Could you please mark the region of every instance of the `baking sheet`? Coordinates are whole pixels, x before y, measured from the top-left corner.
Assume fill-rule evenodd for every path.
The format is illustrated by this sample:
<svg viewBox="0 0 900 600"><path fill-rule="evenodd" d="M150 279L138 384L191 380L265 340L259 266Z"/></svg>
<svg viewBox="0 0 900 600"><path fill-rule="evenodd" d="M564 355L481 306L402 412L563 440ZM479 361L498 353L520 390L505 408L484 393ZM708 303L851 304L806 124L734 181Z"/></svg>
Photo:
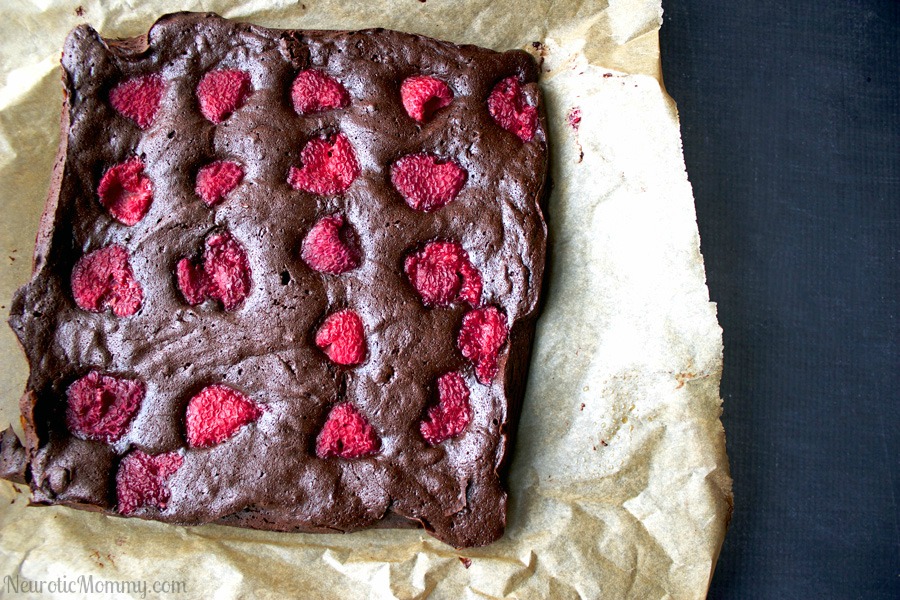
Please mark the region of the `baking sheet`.
<svg viewBox="0 0 900 600"><path fill-rule="evenodd" d="M66 32L86 21L108 38L143 34L159 15L178 10L205 10L271 27L346 29L380 26L499 49L525 48L541 58L551 137L550 258L547 299L537 332L533 361L510 476L509 527L503 539L485 548L457 551L418 531L377 530L344 535L274 534L214 526L187 528L104 516L61 508L26 508L27 495L7 482L0 483L0 592L11 597L353 598L704 598L725 531L732 500L720 413L721 334L706 286L691 189L684 168L676 109L662 86L658 52L659 0L610 0L606 2L531 2L526 10L516 1L397 0L382 3L239 1L129 3L48 1L5 6L0 31L0 225L0 308L5 312L14 289L29 279L32 246L58 140L58 111L62 98L57 61ZM0 326L0 423L13 422L20 434L17 403L28 369L11 331Z"/></svg>

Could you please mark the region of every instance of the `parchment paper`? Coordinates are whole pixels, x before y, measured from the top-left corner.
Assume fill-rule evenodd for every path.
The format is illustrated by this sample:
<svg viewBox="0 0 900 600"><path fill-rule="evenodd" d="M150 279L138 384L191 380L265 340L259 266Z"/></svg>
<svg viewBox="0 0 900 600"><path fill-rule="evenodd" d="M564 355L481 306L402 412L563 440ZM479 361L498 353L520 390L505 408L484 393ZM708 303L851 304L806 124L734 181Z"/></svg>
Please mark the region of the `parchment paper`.
<svg viewBox="0 0 900 600"><path fill-rule="evenodd" d="M548 216L551 244L547 301L538 326L532 367L511 470L509 524L505 538L489 547L459 552L418 531L377 530L346 535L275 534L214 526L191 528L114 518L62 508L27 508L24 490L0 483L0 593L14 597L143 597L140 588L102 587L107 593L85 594L84 582L145 582L147 597L200 598L693 598L705 596L731 510L731 485L720 418L721 333L707 291L691 189L684 168L676 109L661 83L658 43L660 0L557 1L399 0L383 3L255 1L162 2L6 1L0 32L0 307L5 315L13 290L28 280L34 239L58 140L59 56L68 29L88 21L107 38L143 34L160 14L178 10L205 10L271 27L346 29L380 26L499 49L526 48L544 58L543 86L550 120L553 188ZM17 403L27 376L26 363L9 328L0 326L0 423L13 422L19 432ZM154 593L153 582L185 582L174 594ZM40 592L23 592L23 582L42 587Z"/></svg>

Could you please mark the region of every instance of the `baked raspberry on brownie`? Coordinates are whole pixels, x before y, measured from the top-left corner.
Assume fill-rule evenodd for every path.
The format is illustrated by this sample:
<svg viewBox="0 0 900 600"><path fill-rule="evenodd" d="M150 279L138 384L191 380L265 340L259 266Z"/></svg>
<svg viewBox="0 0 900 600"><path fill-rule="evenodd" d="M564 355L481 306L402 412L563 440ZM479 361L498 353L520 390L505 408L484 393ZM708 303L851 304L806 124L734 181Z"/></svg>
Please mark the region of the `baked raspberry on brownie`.
<svg viewBox="0 0 900 600"><path fill-rule="evenodd" d="M349 32L274 30L226 20L208 13L163 16L143 38L106 41L88 26L78 26L66 40L62 61L65 91L61 146L36 244L33 279L15 295L10 320L32 368L21 404L26 437L22 446L8 430L1 439L2 476L29 483L35 501L183 524L216 523L278 531L345 532L373 526L418 526L456 547L485 545L502 535L506 516L505 472L524 387L545 262L546 229L542 209L547 162L547 137L535 61L524 51L499 52L380 29Z"/></svg>

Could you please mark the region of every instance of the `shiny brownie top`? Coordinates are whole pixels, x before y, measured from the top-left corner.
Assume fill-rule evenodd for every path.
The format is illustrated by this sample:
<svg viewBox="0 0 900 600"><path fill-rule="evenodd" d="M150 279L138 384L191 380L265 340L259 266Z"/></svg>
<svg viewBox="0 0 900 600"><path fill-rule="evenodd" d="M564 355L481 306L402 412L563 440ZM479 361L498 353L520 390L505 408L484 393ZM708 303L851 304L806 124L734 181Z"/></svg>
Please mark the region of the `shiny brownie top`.
<svg viewBox="0 0 900 600"><path fill-rule="evenodd" d="M84 25L71 32L63 57L67 100L63 147L38 240L34 280L17 293L10 320L29 357L31 371L24 409L30 430L30 476L36 502L94 505L110 512L181 523L218 522L277 530L350 531L378 523L415 522L454 546L484 545L503 533L506 497L498 473L506 459L511 414L518 409L544 266L546 231L540 207L548 157L535 62L524 52L501 53L389 31L311 32L266 29L206 15L179 14L162 18L144 38L108 42Z"/></svg>

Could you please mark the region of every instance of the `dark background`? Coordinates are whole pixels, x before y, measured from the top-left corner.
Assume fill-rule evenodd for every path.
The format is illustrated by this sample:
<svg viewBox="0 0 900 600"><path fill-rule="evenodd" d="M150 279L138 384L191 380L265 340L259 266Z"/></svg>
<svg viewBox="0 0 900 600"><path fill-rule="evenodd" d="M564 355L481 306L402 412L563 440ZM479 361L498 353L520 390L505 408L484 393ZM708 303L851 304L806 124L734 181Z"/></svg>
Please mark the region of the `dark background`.
<svg viewBox="0 0 900 600"><path fill-rule="evenodd" d="M710 291L724 331L723 418L734 481L735 511L710 590L710 598L829 598L900 599L900 536L898 526L900 343L898 255L900 227L900 0L794 0L749 2L734 0L663 0L665 13L661 39L665 85L679 107L686 165L693 186Z"/></svg>

